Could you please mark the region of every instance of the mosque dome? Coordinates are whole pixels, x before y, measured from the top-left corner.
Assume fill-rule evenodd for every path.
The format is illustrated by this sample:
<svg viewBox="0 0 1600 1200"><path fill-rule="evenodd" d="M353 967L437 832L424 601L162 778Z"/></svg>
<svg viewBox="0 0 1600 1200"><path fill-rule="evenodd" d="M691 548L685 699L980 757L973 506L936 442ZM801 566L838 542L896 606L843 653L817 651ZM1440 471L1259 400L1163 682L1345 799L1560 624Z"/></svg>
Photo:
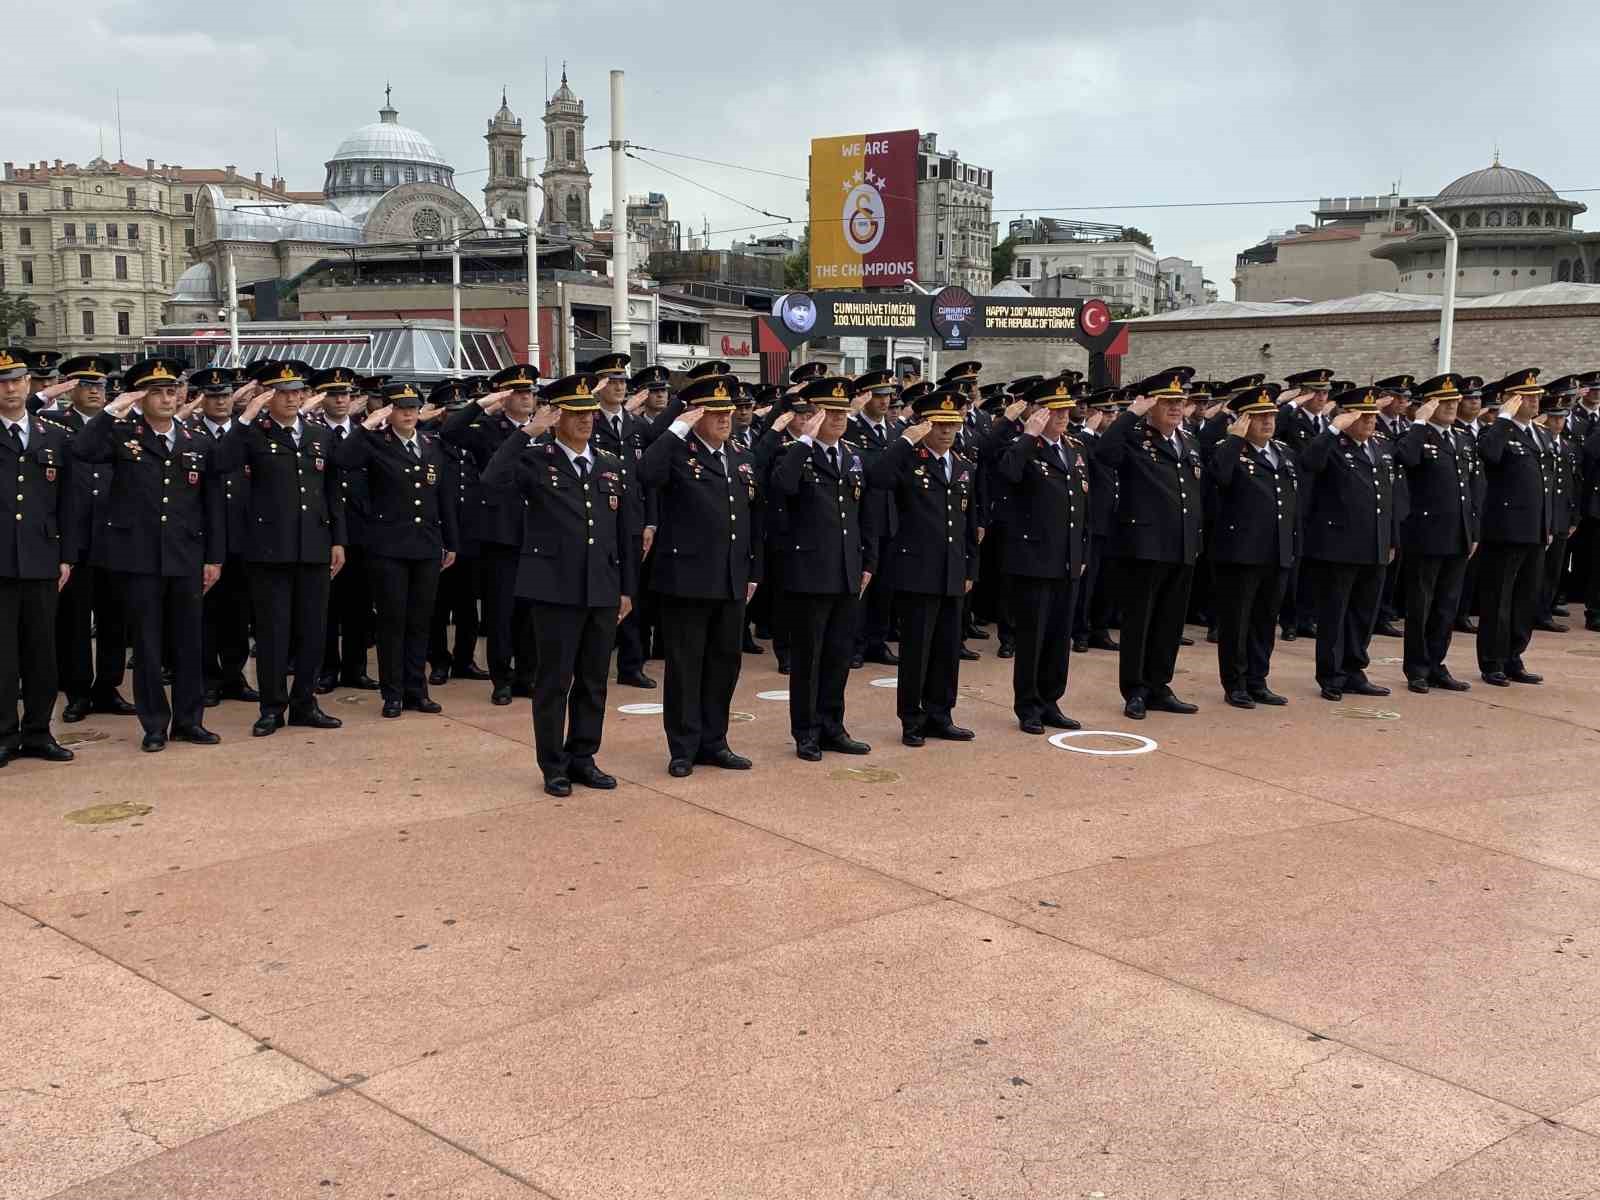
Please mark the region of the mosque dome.
<svg viewBox="0 0 1600 1200"><path fill-rule="evenodd" d="M1443 204L1526 203L1564 202L1549 184L1531 173L1503 166L1496 160L1491 166L1464 175L1443 188L1436 199Z"/></svg>
<svg viewBox="0 0 1600 1200"><path fill-rule="evenodd" d="M323 191L329 202L347 212L358 197L378 197L393 187L409 183L430 182L453 188L453 169L426 135L398 122L398 113L387 100L376 122L364 125L346 136L326 164L327 171ZM371 202L354 204L353 208L371 207Z"/></svg>

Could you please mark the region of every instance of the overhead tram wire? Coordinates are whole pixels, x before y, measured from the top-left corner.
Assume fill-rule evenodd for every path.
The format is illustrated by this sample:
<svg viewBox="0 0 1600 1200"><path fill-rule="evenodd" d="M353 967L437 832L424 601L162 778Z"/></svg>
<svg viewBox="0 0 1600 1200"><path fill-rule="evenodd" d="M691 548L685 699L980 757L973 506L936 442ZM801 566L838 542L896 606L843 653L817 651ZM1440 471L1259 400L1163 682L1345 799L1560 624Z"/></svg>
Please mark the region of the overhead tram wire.
<svg viewBox="0 0 1600 1200"><path fill-rule="evenodd" d="M787 224L795 222L789 218L782 214L778 214L741 200L717 189L706 185L634 153L631 148L623 151L628 157L683 181L756 213Z"/></svg>

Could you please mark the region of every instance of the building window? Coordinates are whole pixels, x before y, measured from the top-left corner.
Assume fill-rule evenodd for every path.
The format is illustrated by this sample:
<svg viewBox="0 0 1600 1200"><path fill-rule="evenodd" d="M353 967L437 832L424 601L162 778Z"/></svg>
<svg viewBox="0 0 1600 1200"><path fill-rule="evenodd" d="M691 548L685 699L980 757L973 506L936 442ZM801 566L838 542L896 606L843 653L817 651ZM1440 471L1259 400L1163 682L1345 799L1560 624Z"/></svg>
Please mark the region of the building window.
<svg viewBox="0 0 1600 1200"><path fill-rule="evenodd" d="M566 159L569 161L576 161L577 157L577 148L576 133L572 130L567 130L565 136L565 143Z"/></svg>
<svg viewBox="0 0 1600 1200"><path fill-rule="evenodd" d="M566 213L568 224L575 226L582 226L582 208L581 201L577 193L568 193L566 200Z"/></svg>
<svg viewBox="0 0 1600 1200"><path fill-rule="evenodd" d="M1033 260L1026 258L1016 260L1015 265L1015 275L1019 278L1032 278Z"/></svg>
<svg viewBox="0 0 1600 1200"><path fill-rule="evenodd" d="M348 184L352 183L353 170L352 166L346 165L343 169L343 183Z"/></svg>
<svg viewBox="0 0 1600 1200"><path fill-rule="evenodd" d="M107 238L108 242L115 243L118 239L118 226L114 224L108 224L106 228Z"/></svg>
<svg viewBox="0 0 1600 1200"><path fill-rule="evenodd" d="M95 313L91 310L84 310L81 314L81 323L82 333L86 336L93 336L95 333Z"/></svg>
<svg viewBox="0 0 1600 1200"><path fill-rule="evenodd" d="M186 228L184 234L185 244L186 248L192 249L195 245L195 230L192 228Z"/></svg>
<svg viewBox="0 0 1600 1200"><path fill-rule="evenodd" d="M34 265L31 259L20 259L21 277L23 285L31 285L35 282L34 275Z"/></svg>
<svg viewBox="0 0 1600 1200"><path fill-rule="evenodd" d="M85 240L90 244L96 244L98 240L98 225L91 223L85 225Z"/></svg>
<svg viewBox="0 0 1600 1200"><path fill-rule="evenodd" d="M80 262L80 277L84 279L92 278L92 257L88 254L80 254L79 258Z"/></svg>
<svg viewBox="0 0 1600 1200"><path fill-rule="evenodd" d="M553 159L555 156L555 143L553 130L547 130L547 157Z"/></svg>
<svg viewBox="0 0 1600 1200"><path fill-rule="evenodd" d="M1557 280L1563 282L1570 281L1571 277L1571 264L1569 260L1562 259L1558 265L1558 269Z"/></svg>
<svg viewBox="0 0 1600 1200"><path fill-rule="evenodd" d="M66 209L71 209L74 207L73 200L73 189L69 187L63 188L62 199L62 207Z"/></svg>
<svg viewBox="0 0 1600 1200"><path fill-rule="evenodd" d="M74 223L66 223L63 227L63 239L69 243L76 241L76 227Z"/></svg>
<svg viewBox="0 0 1600 1200"><path fill-rule="evenodd" d="M1553 227L1557 224L1555 214L1553 210L1546 210L1545 214L1544 225L1547 227Z"/></svg>
<svg viewBox="0 0 1600 1200"><path fill-rule="evenodd" d="M502 173L508 177L516 177L519 173L517 168L516 155L514 151L510 150L503 151L503 168Z"/></svg>
<svg viewBox="0 0 1600 1200"><path fill-rule="evenodd" d="M160 262L160 281L164 286L167 282L167 264L164 257Z"/></svg>
<svg viewBox="0 0 1600 1200"><path fill-rule="evenodd" d="M24 336L28 338L34 338L38 336L38 322L32 318L24 322Z"/></svg>
<svg viewBox="0 0 1600 1200"><path fill-rule="evenodd" d="M939 234L936 241L936 258L943 258L945 255L945 235Z"/></svg>
<svg viewBox="0 0 1600 1200"><path fill-rule="evenodd" d="M404 170L404 180L407 184L416 182L416 171L414 167L408 166Z"/></svg>
<svg viewBox="0 0 1600 1200"><path fill-rule="evenodd" d="M128 209L133 209L137 207L137 198L136 189L131 187L126 189L126 200Z"/></svg>
<svg viewBox="0 0 1600 1200"><path fill-rule="evenodd" d="M127 238L130 243L138 242L139 237L139 225L130 223L127 227Z"/></svg>
<svg viewBox="0 0 1600 1200"><path fill-rule="evenodd" d="M1502 222L1502 213L1496 209L1487 214L1485 223L1489 227L1499 227Z"/></svg>
<svg viewBox="0 0 1600 1200"><path fill-rule="evenodd" d="M122 336L129 336L131 331L130 326L130 313L126 311L118 311L116 315L117 319L117 333Z"/></svg>
<svg viewBox="0 0 1600 1200"><path fill-rule="evenodd" d="M119 280L128 280L127 261L126 256L119 255L115 257L115 278Z"/></svg>
<svg viewBox="0 0 1600 1200"><path fill-rule="evenodd" d="M24 246L31 246L31 228L24 226L19 229L19 245Z"/></svg>
<svg viewBox="0 0 1600 1200"><path fill-rule="evenodd" d="M1576 283L1582 283L1586 281L1586 274L1584 264L1582 259L1574 260L1572 274L1572 281Z"/></svg>
<svg viewBox="0 0 1600 1200"><path fill-rule="evenodd" d="M164 251L166 247L165 229L165 225L158 225L159 245L160 249Z"/></svg>
<svg viewBox="0 0 1600 1200"><path fill-rule="evenodd" d="M1479 212L1470 212L1466 218L1466 227L1470 229L1480 227L1481 220Z"/></svg>
<svg viewBox="0 0 1600 1200"><path fill-rule="evenodd" d="M28 193L21 191L18 195L18 212L25 212L29 211L29 200Z"/></svg>
<svg viewBox="0 0 1600 1200"><path fill-rule="evenodd" d="M440 173L438 169L433 169L431 172L431 180L435 183L441 183L441 178Z"/></svg>
<svg viewBox="0 0 1600 1200"><path fill-rule="evenodd" d="M194 212L194 193L184 193L184 211L190 215Z"/></svg>
<svg viewBox="0 0 1600 1200"><path fill-rule="evenodd" d="M519 205L511 204L506 211L506 215L508 219L520 221L522 219Z"/></svg>
<svg viewBox="0 0 1600 1200"><path fill-rule="evenodd" d="M1511 210L1506 213L1505 221L1506 227L1520 227L1522 220L1521 213L1516 210Z"/></svg>

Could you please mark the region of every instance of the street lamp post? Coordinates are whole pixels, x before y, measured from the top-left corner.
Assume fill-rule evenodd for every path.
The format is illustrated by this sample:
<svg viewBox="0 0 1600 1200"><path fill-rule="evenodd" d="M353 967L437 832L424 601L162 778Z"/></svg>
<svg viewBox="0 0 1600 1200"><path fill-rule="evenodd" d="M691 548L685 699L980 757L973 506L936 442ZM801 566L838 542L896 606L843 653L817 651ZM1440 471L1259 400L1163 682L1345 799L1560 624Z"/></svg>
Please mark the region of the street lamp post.
<svg viewBox="0 0 1600 1200"><path fill-rule="evenodd" d="M538 321L537 240L537 224L540 208L536 208L534 169L535 158L525 158L524 169L527 182L524 214L527 226L528 335L528 360L537 373L542 371Z"/></svg>
<svg viewBox="0 0 1600 1200"><path fill-rule="evenodd" d="M1438 373L1443 374L1450 370L1453 345L1453 321L1455 302L1459 240L1456 232L1427 205L1416 205L1416 210L1422 213L1443 235L1447 241L1444 268L1437 367Z"/></svg>

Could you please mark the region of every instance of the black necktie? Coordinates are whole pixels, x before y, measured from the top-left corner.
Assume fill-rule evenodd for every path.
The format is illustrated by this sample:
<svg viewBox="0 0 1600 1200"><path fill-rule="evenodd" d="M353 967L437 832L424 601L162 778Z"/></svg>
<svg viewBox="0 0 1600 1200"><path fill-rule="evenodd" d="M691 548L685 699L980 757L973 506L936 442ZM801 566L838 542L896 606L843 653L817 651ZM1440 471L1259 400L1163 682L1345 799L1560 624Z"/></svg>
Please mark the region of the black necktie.
<svg viewBox="0 0 1600 1200"><path fill-rule="evenodd" d="M836 447L829 446L826 452L830 470L836 474L839 474L839 468L837 451Z"/></svg>
<svg viewBox="0 0 1600 1200"><path fill-rule="evenodd" d="M335 433L336 441L342 442L346 435L347 431L345 427L341 426L335 429Z"/></svg>
<svg viewBox="0 0 1600 1200"><path fill-rule="evenodd" d="M24 451L24 447L22 442L20 426L15 424L7 423L6 428L7 433L16 450L20 453Z"/></svg>
<svg viewBox="0 0 1600 1200"><path fill-rule="evenodd" d="M1062 448L1059 442L1052 445L1052 451L1057 464L1063 471L1067 471L1067 466Z"/></svg>
<svg viewBox="0 0 1600 1200"><path fill-rule="evenodd" d="M937 461L939 473L941 480L947 484L949 483L949 473L946 458L940 457Z"/></svg>
<svg viewBox="0 0 1600 1200"><path fill-rule="evenodd" d="M580 481L586 483L588 474L588 461L586 457L579 456L575 461Z"/></svg>
<svg viewBox="0 0 1600 1200"><path fill-rule="evenodd" d="M420 455L415 441L411 441L406 444L408 453L414 460L420 461Z"/></svg>
<svg viewBox="0 0 1600 1200"><path fill-rule="evenodd" d="M622 423L620 415L611 417L611 423L616 437L619 443L622 441Z"/></svg>

